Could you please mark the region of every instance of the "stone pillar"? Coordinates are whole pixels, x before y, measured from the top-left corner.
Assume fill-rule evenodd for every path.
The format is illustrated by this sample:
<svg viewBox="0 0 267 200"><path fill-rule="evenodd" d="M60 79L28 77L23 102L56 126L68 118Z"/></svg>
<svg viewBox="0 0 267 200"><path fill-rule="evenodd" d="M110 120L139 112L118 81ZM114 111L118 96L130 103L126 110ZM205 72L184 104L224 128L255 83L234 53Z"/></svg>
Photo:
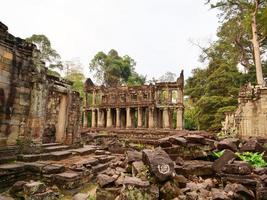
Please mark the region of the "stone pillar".
<svg viewBox="0 0 267 200"><path fill-rule="evenodd" d="M93 128L97 127L96 126L96 110L94 109L92 109L92 114L91 121L92 119L91 126Z"/></svg>
<svg viewBox="0 0 267 200"><path fill-rule="evenodd" d="M138 121L137 126L138 128L142 128L142 119L143 121L142 114L142 108L138 107Z"/></svg>
<svg viewBox="0 0 267 200"><path fill-rule="evenodd" d="M101 110L100 111L101 115L100 113L101 118L100 116L100 121L101 127L104 127L105 125L105 112L104 114L105 110L103 109Z"/></svg>
<svg viewBox="0 0 267 200"><path fill-rule="evenodd" d="M97 127L101 127L101 112L99 108L97 110Z"/></svg>
<svg viewBox="0 0 267 200"><path fill-rule="evenodd" d="M170 128L169 117L168 108L164 108L163 111L163 128L168 129Z"/></svg>
<svg viewBox="0 0 267 200"><path fill-rule="evenodd" d="M178 95L177 102L183 104L183 92L181 88L178 88L177 97Z"/></svg>
<svg viewBox="0 0 267 200"><path fill-rule="evenodd" d="M95 91L93 91L92 96L92 104L94 107L95 103Z"/></svg>
<svg viewBox="0 0 267 200"><path fill-rule="evenodd" d="M85 109L83 113L83 119L84 117L83 122L83 127L86 128L88 127L88 117L87 112Z"/></svg>
<svg viewBox="0 0 267 200"><path fill-rule="evenodd" d="M183 108L178 108L177 110L177 114L176 119L177 117L176 122L176 130L183 130Z"/></svg>
<svg viewBox="0 0 267 200"><path fill-rule="evenodd" d="M131 111L130 107L127 107L126 110L126 128L132 128L132 122L131 115Z"/></svg>
<svg viewBox="0 0 267 200"><path fill-rule="evenodd" d="M107 128L111 128L112 126L112 119L111 110L109 107L107 110L107 121L106 125L107 123Z"/></svg>
<svg viewBox="0 0 267 200"><path fill-rule="evenodd" d="M120 112L120 108L116 108L116 128L120 128L121 126L121 121Z"/></svg>
<svg viewBox="0 0 267 200"><path fill-rule="evenodd" d="M149 113L148 116L149 114L148 127L150 128L154 128L154 108L147 108L149 109Z"/></svg>

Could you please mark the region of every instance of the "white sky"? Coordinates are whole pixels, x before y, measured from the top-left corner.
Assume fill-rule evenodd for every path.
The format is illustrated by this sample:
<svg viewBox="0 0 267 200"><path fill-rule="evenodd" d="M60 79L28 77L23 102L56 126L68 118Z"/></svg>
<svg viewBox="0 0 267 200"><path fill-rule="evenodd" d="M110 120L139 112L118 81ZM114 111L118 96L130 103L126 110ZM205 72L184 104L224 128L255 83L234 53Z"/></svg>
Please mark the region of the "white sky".
<svg viewBox="0 0 267 200"><path fill-rule="evenodd" d="M93 56L99 51L103 51L107 53L112 48L118 51L120 55L129 55L137 62L136 71L142 74L147 75L149 79L153 77L158 77L169 71L179 74L180 70L184 68L186 77L190 76L191 69L204 65L198 62L200 51L197 47L191 44L190 40L198 41L205 44L209 40L215 38L216 30L218 26L218 21L215 11L209 10L209 6L204 5L205 0L6 0L1 2L0 20L9 27L9 32L18 37L25 38L35 34L45 34L50 40L54 49L58 51L63 60L70 60L73 58L79 58L82 63L87 76L90 76L88 65Z"/></svg>

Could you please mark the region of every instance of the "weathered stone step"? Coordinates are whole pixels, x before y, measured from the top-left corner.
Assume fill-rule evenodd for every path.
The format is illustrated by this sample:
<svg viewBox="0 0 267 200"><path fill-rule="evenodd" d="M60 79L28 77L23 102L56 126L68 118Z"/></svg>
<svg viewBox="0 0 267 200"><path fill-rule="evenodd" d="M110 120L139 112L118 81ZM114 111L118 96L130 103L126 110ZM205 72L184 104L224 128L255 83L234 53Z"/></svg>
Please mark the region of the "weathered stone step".
<svg viewBox="0 0 267 200"><path fill-rule="evenodd" d="M40 145L45 148L46 147L58 146L62 145L59 143L47 143Z"/></svg>
<svg viewBox="0 0 267 200"><path fill-rule="evenodd" d="M45 152L48 152L61 151L69 149L70 147L66 145L60 145L56 146L51 146L43 148L44 153Z"/></svg>
<svg viewBox="0 0 267 200"><path fill-rule="evenodd" d="M71 156L72 154L72 152L68 150L64 151L58 151L46 153L39 154L35 154L19 155L18 158L19 161L30 162L34 162L40 160L46 161L47 160L60 160L65 159Z"/></svg>
<svg viewBox="0 0 267 200"><path fill-rule="evenodd" d="M30 162L34 162L40 160L47 160L51 159L51 154L49 153L45 153L41 154L24 154L18 155L18 159L19 161Z"/></svg>
<svg viewBox="0 0 267 200"><path fill-rule="evenodd" d="M0 164L2 164L12 162L16 160L17 158L17 156L1 156L0 159Z"/></svg>
<svg viewBox="0 0 267 200"><path fill-rule="evenodd" d="M87 155L95 152L97 148L93 146L87 145L89 146L85 146L85 147L72 150L70 150L74 153L81 155Z"/></svg>
<svg viewBox="0 0 267 200"><path fill-rule="evenodd" d="M100 172L104 171L105 170L109 167L109 163L104 163L106 164L99 164L95 166L92 167L92 171L95 175L99 173Z"/></svg>
<svg viewBox="0 0 267 200"><path fill-rule="evenodd" d="M72 152L68 150L64 151L62 151L52 152L50 153L52 161L53 160L62 160L67 158L71 156L72 154Z"/></svg>

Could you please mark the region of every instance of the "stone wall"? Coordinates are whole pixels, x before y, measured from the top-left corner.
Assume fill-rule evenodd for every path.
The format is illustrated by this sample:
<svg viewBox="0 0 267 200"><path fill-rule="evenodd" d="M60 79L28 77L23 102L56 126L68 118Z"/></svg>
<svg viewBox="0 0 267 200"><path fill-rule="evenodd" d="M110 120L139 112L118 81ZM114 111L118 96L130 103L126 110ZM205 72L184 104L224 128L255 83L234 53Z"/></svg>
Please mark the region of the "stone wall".
<svg viewBox="0 0 267 200"><path fill-rule="evenodd" d="M240 91L238 101L239 102L237 110L233 113L226 115L226 120L223 124L223 131L227 132L231 134L232 133L237 134L240 138L259 137L267 137L267 87L257 86L253 86L250 84L246 84Z"/></svg>
<svg viewBox="0 0 267 200"><path fill-rule="evenodd" d="M19 138L27 137L38 143L42 142L46 133L49 131L46 127L55 127L55 132L56 141L61 143L73 141L74 136L78 137L77 133L79 120L80 107L80 99L79 94L71 91L71 82L47 75L47 69L44 63L38 62L35 56L39 53L35 46L27 42L8 33L8 28L0 22L0 146L15 145ZM63 95L66 98L62 99ZM64 104L60 102L65 101Z"/></svg>

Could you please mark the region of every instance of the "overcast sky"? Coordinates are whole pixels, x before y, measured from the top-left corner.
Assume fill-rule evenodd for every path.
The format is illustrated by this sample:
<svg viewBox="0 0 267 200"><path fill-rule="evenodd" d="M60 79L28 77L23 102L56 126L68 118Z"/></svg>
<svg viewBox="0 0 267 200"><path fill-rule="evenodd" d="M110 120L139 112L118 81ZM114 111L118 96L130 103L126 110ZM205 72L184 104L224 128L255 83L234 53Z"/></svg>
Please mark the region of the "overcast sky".
<svg viewBox="0 0 267 200"><path fill-rule="evenodd" d="M45 34L50 40L54 49L58 51L63 60L70 60L73 58L79 58L82 63L87 76L91 76L88 69L88 64L95 54L99 51L107 52L112 48L118 51L120 55L129 55L137 62L136 71L149 77L147 78L158 77L168 71L178 74L184 68L186 76L190 75L191 69L204 65L198 62L200 50L189 41L198 41L204 44L208 41L215 38L216 30L218 26L218 21L215 11L209 10L208 6L204 4L206 0L6 0L1 2L0 20L9 27L9 32L18 37L25 38L35 34Z"/></svg>

